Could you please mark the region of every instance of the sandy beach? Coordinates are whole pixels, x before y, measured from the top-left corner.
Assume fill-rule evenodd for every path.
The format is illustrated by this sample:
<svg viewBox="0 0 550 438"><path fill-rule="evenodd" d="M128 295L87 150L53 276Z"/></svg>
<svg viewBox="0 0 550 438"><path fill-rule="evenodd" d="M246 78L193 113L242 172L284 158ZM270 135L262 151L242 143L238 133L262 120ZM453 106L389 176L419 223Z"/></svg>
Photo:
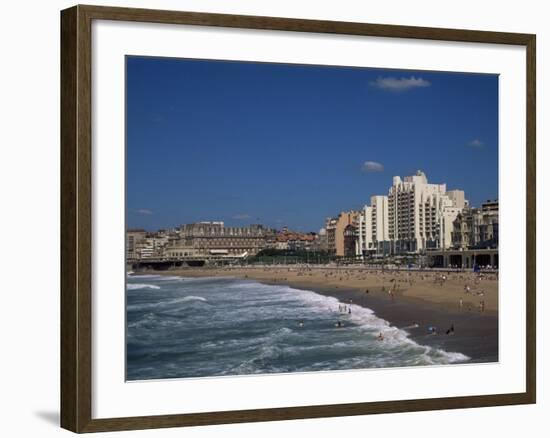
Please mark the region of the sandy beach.
<svg viewBox="0 0 550 438"><path fill-rule="evenodd" d="M370 308L379 316L399 328L406 328L412 338L421 344L435 346L448 351L460 352L469 356L473 362L490 362L498 360L498 274L478 274L471 272L435 271L404 271L357 268L315 267L270 267L187 268L153 272L163 275L176 275L184 277L217 277L230 276L253 279L266 284L283 284L296 288L310 290L337 298L342 302L348 302ZM428 332L430 326L438 328L435 335ZM451 335L445 334L450 327L454 329Z"/></svg>
<svg viewBox="0 0 550 438"><path fill-rule="evenodd" d="M498 281L497 274L484 274L480 275L470 272L436 271L417 271L377 270L350 268L305 268L291 267L237 268L230 267L226 268L188 268L158 272L159 274L178 275L186 277L204 277L233 276L252 279L271 284L286 284L293 287L304 288L340 290L355 290L369 296L384 297L395 300L409 299L425 301L449 310L480 311L483 306L483 315L494 314L498 309Z"/></svg>

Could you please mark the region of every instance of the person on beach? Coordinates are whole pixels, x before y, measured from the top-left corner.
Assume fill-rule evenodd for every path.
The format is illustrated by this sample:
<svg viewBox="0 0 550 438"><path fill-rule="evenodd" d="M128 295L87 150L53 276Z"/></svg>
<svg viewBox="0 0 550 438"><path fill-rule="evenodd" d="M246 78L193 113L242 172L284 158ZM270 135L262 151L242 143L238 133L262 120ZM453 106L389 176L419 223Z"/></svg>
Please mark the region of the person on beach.
<svg viewBox="0 0 550 438"><path fill-rule="evenodd" d="M452 324L450 328L446 331L446 335L453 335L455 330L454 329L454 324Z"/></svg>
<svg viewBox="0 0 550 438"><path fill-rule="evenodd" d="M464 307L463 306L463 300L464 299L460 298L459 303L460 308Z"/></svg>
<svg viewBox="0 0 550 438"><path fill-rule="evenodd" d="M351 308L350 306L348 309L348 314L351 314L352 313Z"/></svg>

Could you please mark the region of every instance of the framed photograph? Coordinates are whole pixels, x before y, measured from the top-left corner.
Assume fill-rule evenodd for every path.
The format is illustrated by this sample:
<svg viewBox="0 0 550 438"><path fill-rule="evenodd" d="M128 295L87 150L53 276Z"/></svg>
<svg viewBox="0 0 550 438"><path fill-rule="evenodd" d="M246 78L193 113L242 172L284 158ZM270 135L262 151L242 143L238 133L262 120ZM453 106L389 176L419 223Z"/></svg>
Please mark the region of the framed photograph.
<svg viewBox="0 0 550 438"><path fill-rule="evenodd" d="M535 35L297 19L87 6L76 6L61 12L61 426L76 433L536 403L535 294Z"/></svg>

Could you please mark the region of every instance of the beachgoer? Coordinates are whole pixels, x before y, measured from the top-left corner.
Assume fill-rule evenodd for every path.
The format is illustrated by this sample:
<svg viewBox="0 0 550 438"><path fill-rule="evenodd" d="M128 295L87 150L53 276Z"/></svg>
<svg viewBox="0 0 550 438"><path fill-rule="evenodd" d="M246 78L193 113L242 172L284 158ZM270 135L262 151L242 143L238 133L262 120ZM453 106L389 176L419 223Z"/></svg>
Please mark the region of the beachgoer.
<svg viewBox="0 0 550 438"><path fill-rule="evenodd" d="M450 335L454 334L454 324L451 325L451 326L446 332L447 335Z"/></svg>

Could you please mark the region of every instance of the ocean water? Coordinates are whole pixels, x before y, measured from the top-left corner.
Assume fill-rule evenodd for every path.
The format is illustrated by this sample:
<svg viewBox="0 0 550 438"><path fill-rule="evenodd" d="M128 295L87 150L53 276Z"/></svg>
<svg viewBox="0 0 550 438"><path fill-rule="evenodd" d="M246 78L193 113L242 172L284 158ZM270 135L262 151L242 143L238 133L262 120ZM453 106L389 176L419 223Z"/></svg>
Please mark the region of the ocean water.
<svg viewBox="0 0 550 438"><path fill-rule="evenodd" d="M282 285L267 285L251 280L232 278L187 278L152 275L128 276L127 283L127 380L133 380L316 371L431 365L456 363L469 360L465 355L418 344L409 338L406 330L396 328L377 316L369 309L346 302L352 313L339 311L343 304L335 298ZM385 337L383 341L377 340L380 333ZM335 326L338 320L342 323L341 329Z"/></svg>

